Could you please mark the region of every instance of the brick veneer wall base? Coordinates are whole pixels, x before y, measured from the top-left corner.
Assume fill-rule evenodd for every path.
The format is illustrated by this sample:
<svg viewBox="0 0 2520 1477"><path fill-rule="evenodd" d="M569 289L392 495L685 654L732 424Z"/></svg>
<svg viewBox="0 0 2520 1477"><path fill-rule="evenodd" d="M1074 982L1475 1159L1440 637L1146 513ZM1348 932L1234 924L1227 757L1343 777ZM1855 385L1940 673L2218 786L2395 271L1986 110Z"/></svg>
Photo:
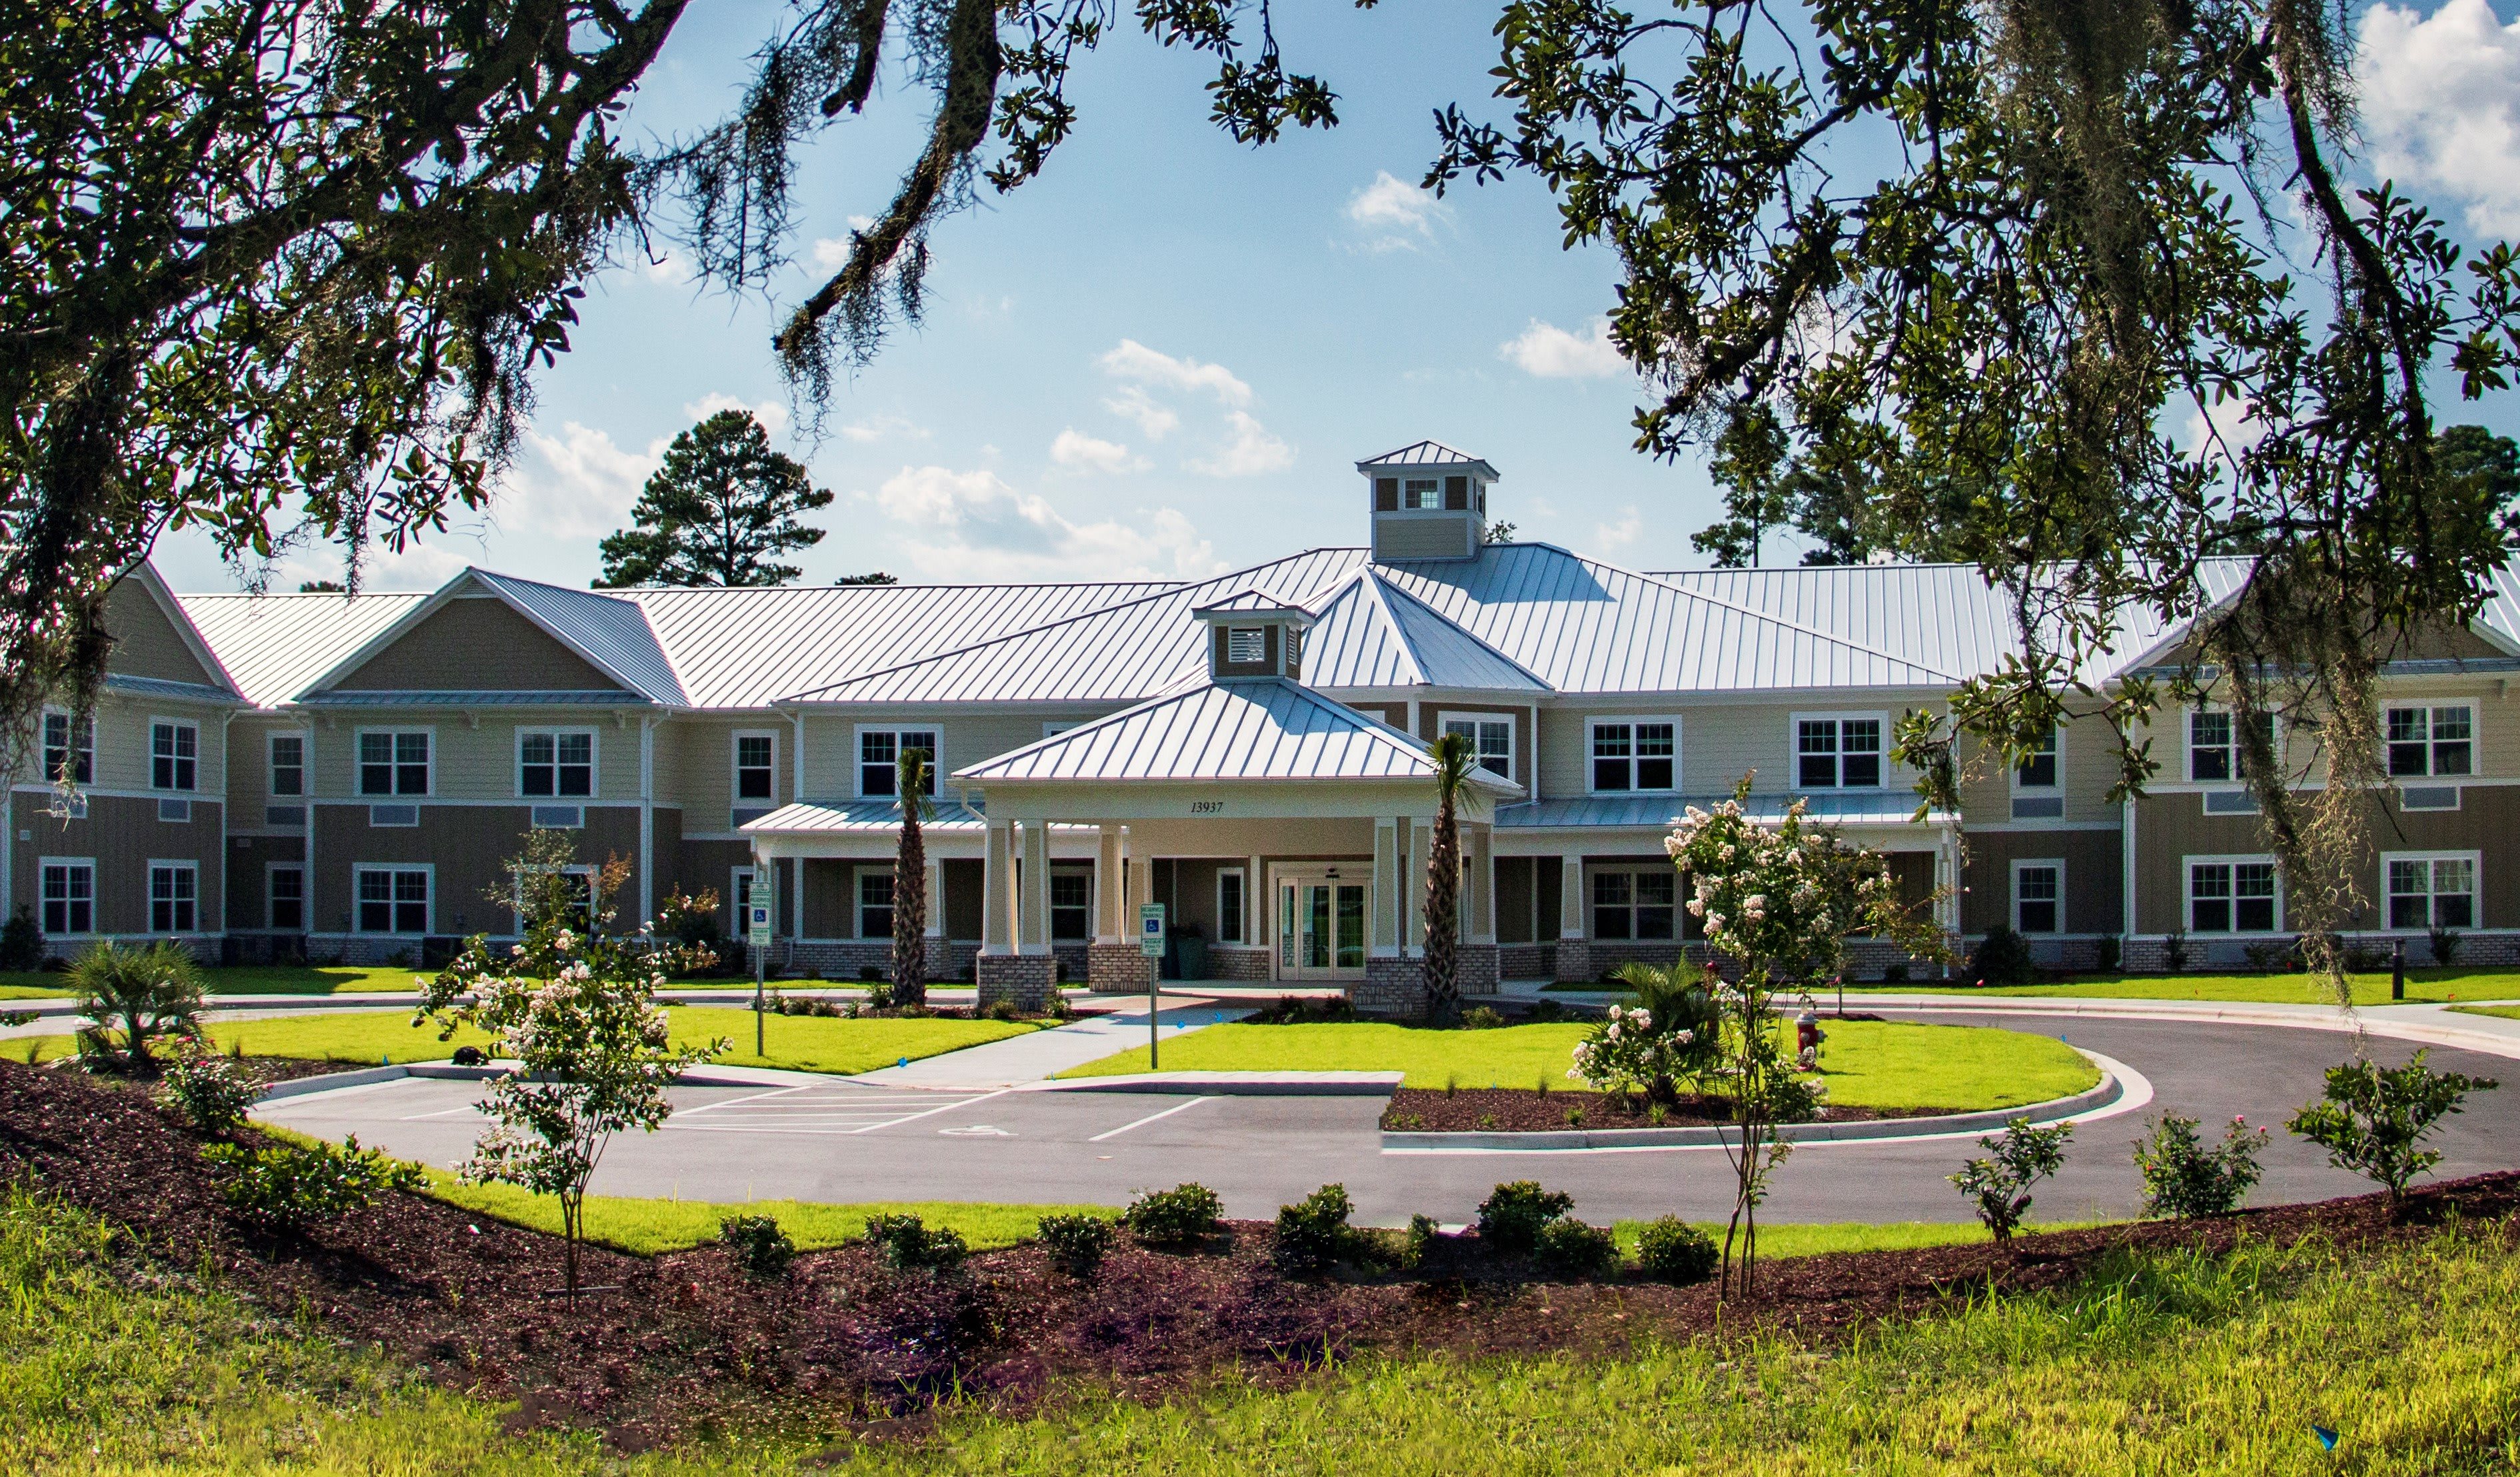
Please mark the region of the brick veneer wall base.
<svg viewBox="0 0 2520 1477"><path fill-rule="evenodd" d="M1351 1001L1360 1014L1413 1018L1423 1015L1427 1004L1422 959L1372 956L1367 961L1365 981L1350 990Z"/></svg>
<svg viewBox="0 0 2520 1477"><path fill-rule="evenodd" d="M1011 1000L1021 1010L1037 1010L1046 1005L1057 983L1058 960L1050 954L983 954L977 960L977 999L983 1008L1002 999Z"/></svg>
<svg viewBox="0 0 2520 1477"><path fill-rule="evenodd" d="M1147 990L1153 976L1154 960L1144 954L1139 945L1133 943L1091 946L1087 980L1095 991L1106 992L1138 992Z"/></svg>
<svg viewBox="0 0 2520 1477"><path fill-rule="evenodd" d="M1266 948L1210 946L1207 955L1211 974L1218 979L1243 983L1266 983L1272 978L1270 952Z"/></svg>

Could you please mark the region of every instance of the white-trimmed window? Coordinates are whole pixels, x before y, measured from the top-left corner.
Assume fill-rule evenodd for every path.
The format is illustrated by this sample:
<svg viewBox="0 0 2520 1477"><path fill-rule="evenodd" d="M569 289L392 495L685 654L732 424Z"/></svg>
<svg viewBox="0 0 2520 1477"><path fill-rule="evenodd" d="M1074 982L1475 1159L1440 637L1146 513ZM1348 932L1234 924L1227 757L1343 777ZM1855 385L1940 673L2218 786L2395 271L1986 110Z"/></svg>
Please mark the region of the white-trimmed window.
<svg viewBox="0 0 2520 1477"><path fill-rule="evenodd" d="M93 784L95 740L93 716L81 723L73 724L73 715L65 710L47 708L43 715L43 781L48 784L60 783L66 765L69 768L68 781L73 784Z"/></svg>
<svg viewBox="0 0 2520 1477"><path fill-rule="evenodd" d="M199 727L195 722L185 719L152 718L152 788L162 791L193 792L198 791L199 767Z"/></svg>
<svg viewBox="0 0 2520 1477"><path fill-rule="evenodd" d="M43 857L39 859L40 879L41 930L47 937L81 936L94 934L96 896L94 859Z"/></svg>
<svg viewBox="0 0 2520 1477"><path fill-rule="evenodd" d="M2061 770L2059 761L2058 728L2051 722L2038 747L2024 755L2014 772L2014 789L2049 794L2061 786Z"/></svg>
<svg viewBox="0 0 2520 1477"><path fill-rule="evenodd" d="M1880 714L1814 715L1793 715L1795 787L1802 789L1868 789L1881 787L1884 781L1884 739L1887 727L1886 716Z"/></svg>
<svg viewBox="0 0 2520 1477"><path fill-rule="evenodd" d="M2016 859L2011 863L2014 931L2022 935L2054 934L2063 931L2062 885L2064 862L2060 859Z"/></svg>
<svg viewBox="0 0 2520 1477"><path fill-rule="evenodd" d="M748 908L751 903L757 869L750 866L737 866L730 870L730 883L727 893L733 923L732 936L740 942L745 938L748 930Z"/></svg>
<svg viewBox="0 0 2520 1477"><path fill-rule="evenodd" d="M1677 890L1678 872L1666 865L1638 869L1594 869L1592 875L1592 937L1598 940L1671 940L1678 937Z"/></svg>
<svg viewBox="0 0 2520 1477"><path fill-rule="evenodd" d="M268 863L266 874L267 922L270 929L279 932L301 932L306 927L305 870L300 862Z"/></svg>
<svg viewBox="0 0 2520 1477"><path fill-rule="evenodd" d="M867 799L889 799L898 796L898 765L903 756L917 750L929 756L922 794L934 796L941 756L938 731L933 728L858 728L860 796Z"/></svg>
<svg viewBox="0 0 2520 1477"><path fill-rule="evenodd" d="M1480 766L1501 777L1511 779L1514 724L1509 716L1474 714L1444 713L1439 715L1440 731L1447 734L1459 733L1469 740Z"/></svg>
<svg viewBox="0 0 2520 1477"><path fill-rule="evenodd" d="M2391 777L2464 776L2473 772L2474 711L2472 705L2464 704L2390 707L2384 715L2388 767Z"/></svg>
<svg viewBox="0 0 2520 1477"><path fill-rule="evenodd" d="M1681 720L1675 716L1588 718L1589 786L1594 793L1669 792L1679 788Z"/></svg>
<svg viewBox="0 0 2520 1477"><path fill-rule="evenodd" d="M1441 484L1439 478L1407 478L1403 480L1401 504L1405 510L1428 510L1441 508Z"/></svg>
<svg viewBox="0 0 2520 1477"><path fill-rule="evenodd" d="M520 729L518 735L518 792L520 797L579 799L594 797L597 761L597 734L592 730L568 729Z"/></svg>
<svg viewBox="0 0 2520 1477"><path fill-rule="evenodd" d="M2188 714L2188 779L2194 782L2214 783L2238 781L2243 773L2235 715L2226 709L2198 709ZM2272 715L2260 714L2255 721L2272 744L2275 733Z"/></svg>
<svg viewBox="0 0 2520 1477"><path fill-rule="evenodd" d="M425 935L430 931L433 868L428 865L406 866L380 866L362 865L354 867L355 932L365 935Z"/></svg>
<svg viewBox="0 0 2520 1477"><path fill-rule="evenodd" d="M893 935L895 918L893 873L891 869L865 868L857 871L857 936L862 939L890 939Z"/></svg>
<svg viewBox="0 0 2520 1477"><path fill-rule="evenodd" d="M433 730L361 730L358 734L358 792L362 797L397 796L425 797L431 793Z"/></svg>
<svg viewBox="0 0 2520 1477"><path fill-rule="evenodd" d="M1217 875L1217 898L1218 943L1240 944L1246 942L1245 915L1247 880L1243 867L1219 868Z"/></svg>
<svg viewBox="0 0 2520 1477"><path fill-rule="evenodd" d="M733 735L733 779L735 803L738 807L770 806L775 802L778 748L778 735L773 731L739 731Z"/></svg>
<svg viewBox="0 0 2520 1477"><path fill-rule="evenodd" d="M2385 854L2382 860L2387 892L2388 926L2393 930L2466 929L2475 927L2479 853Z"/></svg>
<svg viewBox="0 0 2520 1477"><path fill-rule="evenodd" d="M1088 867L1054 868L1050 877L1050 911L1051 937L1054 941L1076 942L1093 938L1093 872Z"/></svg>
<svg viewBox="0 0 2520 1477"><path fill-rule="evenodd" d="M2190 857L2185 859L2187 915L2190 932L2198 934L2274 933L2281 917L2279 877L2272 856Z"/></svg>
<svg viewBox="0 0 2520 1477"><path fill-rule="evenodd" d="M268 794L275 797L299 797L305 794L306 735L301 731L274 731L268 735L267 746Z"/></svg>
<svg viewBox="0 0 2520 1477"><path fill-rule="evenodd" d="M189 860L152 860L149 864L150 906L150 933L174 935L199 931L199 863Z"/></svg>

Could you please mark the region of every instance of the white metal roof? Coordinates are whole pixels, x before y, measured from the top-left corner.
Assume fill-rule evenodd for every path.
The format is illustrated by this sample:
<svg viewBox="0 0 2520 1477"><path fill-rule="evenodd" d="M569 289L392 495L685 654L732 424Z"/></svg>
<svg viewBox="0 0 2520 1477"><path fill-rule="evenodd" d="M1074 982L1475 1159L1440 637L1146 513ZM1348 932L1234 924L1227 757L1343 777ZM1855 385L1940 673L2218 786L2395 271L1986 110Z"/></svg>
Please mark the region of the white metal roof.
<svg viewBox="0 0 2520 1477"><path fill-rule="evenodd" d="M673 706L688 706L688 696L639 605L613 595L558 586L475 570L474 577L625 685L658 703Z"/></svg>
<svg viewBox="0 0 2520 1477"><path fill-rule="evenodd" d="M1490 481L1500 477L1494 468L1483 460L1428 438L1356 463L1360 471L1394 468L1463 466L1477 469Z"/></svg>
<svg viewBox="0 0 2520 1477"><path fill-rule="evenodd" d="M800 801L775 809L739 828L748 834L800 834L897 833L902 825L898 802L888 800ZM979 831L986 825L980 808L955 799L939 797L929 816L922 819L922 829L951 832Z"/></svg>
<svg viewBox="0 0 2520 1477"><path fill-rule="evenodd" d="M177 600L249 702L267 709L287 702L427 598L422 592L389 592L347 596L338 593L224 593L180 595Z"/></svg>
<svg viewBox="0 0 2520 1477"><path fill-rule="evenodd" d="M1734 797L1732 795L1592 797L1545 800L1499 807L1494 820L1498 829L1541 829L1561 827L1673 829L1691 806L1707 811ZM1744 813L1755 820L1780 821L1794 799L1805 799L1807 819L1825 824L1906 825L1914 819L1915 797L1901 791L1798 795L1758 791L1742 802ZM1951 820L1950 812L1934 811L1925 818L1930 825Z"/></svg>
<svg viewBox="0 0 2520 1477"><path fill-rule="evenodd" d="M1186 693L1160 698L956 771L955 779L982 784L1010 781L1432 779L1433 767L1425 749L1403 732L1281 678L1208 683ZM1501 794L1519 794L1521 787L1477 768L1471 782Z"/></svg>
<svg viewBox="0 0 2520 1477"><path fill-rule="evenodd" d="M1388 584L1373 568L1359 571L1324 603L1320 617L1307 638L1302 672L1309 685L1339 689L1377 689L1423 686L1531 693L1548 691L1546 683L1421 603Z"/></svg>

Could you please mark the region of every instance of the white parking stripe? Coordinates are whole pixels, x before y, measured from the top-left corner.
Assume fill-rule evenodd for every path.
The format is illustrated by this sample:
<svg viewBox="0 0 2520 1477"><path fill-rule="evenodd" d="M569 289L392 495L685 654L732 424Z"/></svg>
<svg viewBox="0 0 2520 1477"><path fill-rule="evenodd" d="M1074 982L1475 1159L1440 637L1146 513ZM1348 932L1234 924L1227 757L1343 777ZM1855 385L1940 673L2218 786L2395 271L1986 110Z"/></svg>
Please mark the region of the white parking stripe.
<svg viewBox="0 0 2520 1477"><path fill-rule="evenodd" d="M816 1085L806 1084L776 1088L680 1110L685 1116L723 1108L737 1104L808 1090Z"/></svg>
<svg viewBox="0 0 2520 1477"><path fill-rule="evenodd" d="M1184 1110L1214 1099L1209 1096L1200 1096L1190 1100L1091 1137L1087 1142L1101 1142Z"/></svg>
<svg viewBox="0 0 2520 1477"><path fill-rule="evenodd" d="M1005 1095L1013 1088L1005 1088L997 1090L965 1097L938 1107L878 1124L853 1131L864 1132L877 1129L919 1120L973 1103Z"/></svg>

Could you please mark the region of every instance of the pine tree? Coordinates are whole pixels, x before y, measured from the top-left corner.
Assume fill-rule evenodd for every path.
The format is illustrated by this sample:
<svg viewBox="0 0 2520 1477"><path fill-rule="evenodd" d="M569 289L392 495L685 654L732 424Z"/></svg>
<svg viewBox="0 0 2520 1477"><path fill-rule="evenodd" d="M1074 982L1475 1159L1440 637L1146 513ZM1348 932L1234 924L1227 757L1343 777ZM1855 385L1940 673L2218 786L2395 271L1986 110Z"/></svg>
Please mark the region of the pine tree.
<svg viewBox="0 0 2520 1477"><path fill-rule="evenodd" d="M826 531L796 523L796 515L829 506L834 494L814 486L804 465L771 448L766 431L743 409L716 412L676 438L631 512L631 525L602 540L603 571L599 585L614 587L649 584L745 586L785 584L801 575L800 568L772 562L778 555L818 544Z"/></svg>

